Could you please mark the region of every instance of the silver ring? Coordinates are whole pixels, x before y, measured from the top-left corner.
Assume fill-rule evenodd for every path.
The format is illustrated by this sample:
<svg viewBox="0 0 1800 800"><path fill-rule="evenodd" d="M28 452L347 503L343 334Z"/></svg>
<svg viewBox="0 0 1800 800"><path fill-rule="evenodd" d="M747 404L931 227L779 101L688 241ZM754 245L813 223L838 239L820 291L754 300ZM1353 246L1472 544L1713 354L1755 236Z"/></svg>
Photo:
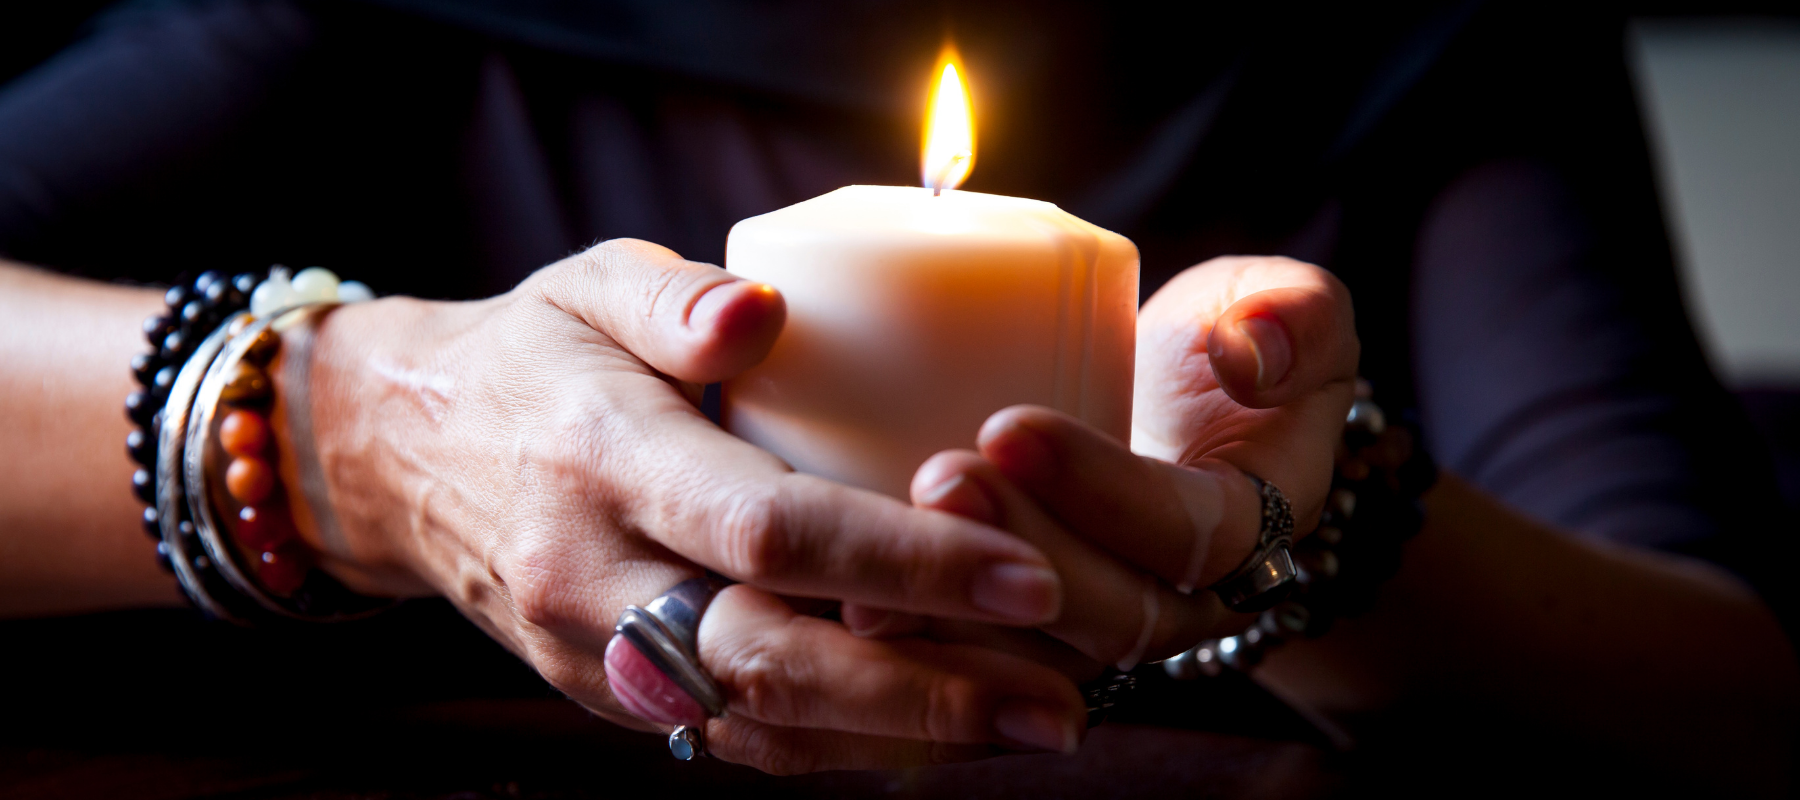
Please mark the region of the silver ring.
<svg viewBox="0 0 1800 800"><path fill-rule="evenodd" d="M700 664L697 653L698 625L718 588L708 578L694 578L678 584L644 606L627 606L615 626L615 633L624 637L653 665L700 705L709 717L723 716L727 711L720 687ZM678 759L689 760L705 753L704 741L698 729L680 725L670 737L670 750Z"/></svg>
<svg viewBox="0 0 1800 800"><path fill-rule="evenodd" d="M1285 598L1296 584L1297 571L1290 552L1295 525L1290 502L1278 488L1255 475L1244 472L1257 489L1261 499L1261 519L1257 548L1234 572L1211 587L1230 610L1241 613L1257 612L1271 608Z"/></svg>

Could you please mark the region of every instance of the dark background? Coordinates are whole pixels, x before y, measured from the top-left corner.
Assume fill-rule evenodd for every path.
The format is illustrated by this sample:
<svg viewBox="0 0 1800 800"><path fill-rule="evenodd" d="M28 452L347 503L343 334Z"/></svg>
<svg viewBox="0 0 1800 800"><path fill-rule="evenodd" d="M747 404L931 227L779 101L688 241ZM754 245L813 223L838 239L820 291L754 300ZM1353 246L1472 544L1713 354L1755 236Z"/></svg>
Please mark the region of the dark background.
<svg viewBox="0 0 1800 800"><path fill-rule="evenodd" d="M1153 791L1235 796L1425 789L1433 780L1474 781L1456 794L1513 793L1598 754L1556 751L1554 734L1534 731L1533 762L1513 770L1478 756L1499 741L1444 742L1434 751L1336 753L1316 732L1243 685L1189 686L1181 702L1138 720L1184 728L1105 727L1076 762L1034 757L941 771L772 779L720 764L676 765L656 740L591 720L440 603L416 603L376 620L328 629L255 631L220 628L185 612L135 612L4 624L0 792L11 797L594 797L653 791L839 796L1135 796ZM1405 313L1378 298L1405 298L1405 274L1359 271L1359 264L1409 259L1411 242L1373 236L1320 251L1313 238L1321 226L1351 230L1403 229L1467 153L1436 155L1436 137L1597 161L1581 191L1624 193L1639 200L1609 220L1624 263L1670 260L1633 101L1616 90L1625 70L1614 31L1627 16L1788 14L1782 3L1589 5L1413 3L1372 10L1282 4L1239 16L1208 9L1129 30L1122 51L1065 58L1053 38L995 56L1008 8L969 22L960 44L1005 106L984 110L983 157L970 189L1055 198L1080 215L1131 235L1144 251L1146 291L1184 266L1220 252L1285 252L1329 263L1357 288L1367 347L1406 350ZM183 272L265 263L325 264L386 291L459 299L503 291L532 269L600 236L640 232L587 230L572 216L560 242L518 247L488 239L466 216L467 177L441 169L461 157L437 130L463 124L468 99L441 77L446 65L476 73L484 49L507 50L522 74L592 80L592 57L495 36L444 17L422 25L403 6L318 2L320 18L358 21L332 30L334 61L287 88L291 99L186 147L194 154L119 182L69 224L0 231L10 257L102 279L164 284ZM862 158L883 182L912 183L916 166L914 105L854 91L821 99L803 81L758 95L768 114L816 115L887 155ZM1239 93L1235 116L1212 134L1229 146L1137 175L1125 154L1142 153L1186 102L1202 114L1209 86L1233 69L1231 39L1273 26L1289 34L1242 74L1261 89ZM104 2L71 2L0 10L0 83L27 72L80 38ZM1800 404L1786 386L1738 391L1790 501L1800 508ZM1477 35L1457 39L1399 103L1361 89L1408 37L1459 14L1478 15ZM654 237L697 259L719 261L730 216L697 215ZM1109 97L1108 125L1055 125L1060 95ZM1506 114L1508 91L1532 86L1532 106L1566 110L1584 126ZM1684 318L1671 283L1640 297L1651 309ZM559 81L545 78L533 114L556 114ZM1376 363L1367 371L1386 386L1406 386L1405 370ZM1006 76L1041 66L1058 76L1032 89ZM1120 152L1120 162L1064 160L1066 152ZM346 96L343 74L379 75ZM1586 780L1619 792L1630 779L1590 775ZM1400 180L1370 178L1398 161L1409 165ZM1180 196L1203 185L1236 191ZM707 82L718 75L691 75L661 80ZM876 70L869 86L901 80Z"/></svg>

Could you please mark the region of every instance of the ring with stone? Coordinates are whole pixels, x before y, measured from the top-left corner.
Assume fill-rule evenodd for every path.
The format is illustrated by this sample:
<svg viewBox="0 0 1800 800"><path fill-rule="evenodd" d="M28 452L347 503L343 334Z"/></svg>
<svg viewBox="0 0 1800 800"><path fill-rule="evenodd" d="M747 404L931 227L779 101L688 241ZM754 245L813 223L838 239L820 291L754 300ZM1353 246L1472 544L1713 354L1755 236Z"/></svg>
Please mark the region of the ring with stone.
<svg viewBox="0 0 1800 800"><path fill-rule="evenodd" d="M1291 503L1277 487L1255 475L1245 472L1259 493L1261 516L1257 546L1250 556L1228 576L1210 587L1232 611L1242 613L1259 612L1272 607L1286 598L1296 584L1297 571L1290 551L1295 527Z"/></svg>
<svg viewBox="0 0 1800 800"><path fill-rule="evenodd" d="M669 742L672 753L685 761L706 754L702 731L705 721L727 713L721 688L700 664L697 649L699 623L719 586L707 578L694 578L678 584L643 606L629 605L617 619L614 638L607 647L605 665L610 687L626 710L645 720L676 725Z"/></svg>

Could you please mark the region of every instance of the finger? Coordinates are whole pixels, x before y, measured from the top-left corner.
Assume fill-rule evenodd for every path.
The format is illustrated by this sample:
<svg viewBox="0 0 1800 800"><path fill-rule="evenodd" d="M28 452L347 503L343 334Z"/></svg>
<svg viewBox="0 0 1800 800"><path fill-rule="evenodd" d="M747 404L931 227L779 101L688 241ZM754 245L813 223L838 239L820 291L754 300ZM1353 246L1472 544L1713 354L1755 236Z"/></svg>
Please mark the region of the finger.
<svg viewBox="0 0 1800 800"><path fill-rule="evenodd" d="M856 604L845 604L842 609L842 620L854 635L865 638L892 639L920 636L942 643L977 645L1023 658L1055 669L1074 681L1086 681L1099 675L1103 665L1066 644L1036 630L930 617L884 610Z"/></svg>
<svg viewBox="0 0 1800 800"><path fill-rule="evenodd" d="M1318 290L1285 288L1261 291L1236 302L1214 323L1206 345L1212 366L1227 394L1249 408L1268 408L1288 403L1334 380L1353 378L1359 353L1349 311L1348 300Z"/></svg>
<svg viewBox="0 0 1800 800"><path fill-rule="evenodd" d="M1076 683L1092 680L1103 673L1107 665L1081 652L1070 645L1039 630L939 618L924 618L923 630L918 634L939 643L973 645L1012 655L1051 668Z"/></svg>
<svg viewBox="0 0 1800 800"><path fill-rule="evenodd" d="M1233 400L1250 408L1270 408L1288 403L1332 381L1353 379L1360 354L1349 291L1331 273L1309 264L1279 257L1226 257L1210 261L1181 273L1147 302L1140 313L1139 386L1154 385L1201 358L1210 363L1212 376Z"/></svg>
<svg viewBox="0 0 1800 800"><path fill-rule="evenodd" d="M620 607L589 601L606 587L576 586L578 575L606 574L609 565L595 562L586 573L570 565L592 562L592 540L570 531L622 529L667 557L676 556L729 577L787 595L845 600L916 613L1030 626L1054 617L1061 603L1060 582L1044 553L1004 531L947 514L920 510L886 496L795 473L776 457L720 430L660 378L627 370L595 370L569 375L572 392L588 399L543 425L548 434L528 443L535 480L565 483L558 490L592 498L579 517L535 520L544 530L525 538L492 567L510 589L513 608L535 626L566 632L609 630ZM609 596L649 599L654 592Z"/></svg>
<svg viewBox="0 0 1800 800"><path fill-rule="evenodd" d="M839 599L908 612L1030 626L1054 617L1061 605L1061 584L1047 557L1029 544L988 525L942 513L916 509L884 495L793 472L772 455L723 432L677 398L670 398L664 411L646 424L614 432L627 439L597 442L586 448L603 462L586 473L620 477L614 484L638 487L631 496L618 498L624 518L636 529L689 560L737 580L783 594ZM622 378L595 382L597 393L619 385Z"/></svg>
<svg viewBox="0 0 1800 800"><path fill-rule="evenodd" d="M865 734L957 743L1015 743L1067 753L1074 750L1085 727L1085 704L1073 685L1054 670L986 649L918 640L881 641L858 638L837 623L799 615L773 595L740 584L720 592L699 628L701 661L724 687L731 711L768 724L824 728Z"/></svg>
<svg viewBox="0 0 1800 800"><path fill-rule="evenodd" d="M840 607L840 619L856 635L868 638L897 638L925 633L933 619L922 615L847 602ZM958 477L944 482L930 490L929 494L915 499L915 505L920 508L940 511L990 525L1000 525L998 510L983 491L970 480Z"/></svg>
<svg viewBox="0 0 1800 800"><path fill-rule="evenodd" d="M601 243L548 269L533 287L549 302L612 339L657 370L681 380L704 384L725 379L761 361L772 347L785 321L785 301L773 287L743 280L715 266L683 260L675 252L647 242L623 239Z"/></svg>
<svg viewBox="0 0 1800 800"><path fill-rule="evenodd" d="M679 717L679 723L663 711L647 710L639 701L641 697L680 691L622 637L615 637L608 650L604 666L605 681L596 681L594 670L580 666L593 661L585 651L568 649L564 643L545 638L532 659L549 667L544 674L560 691L609 720L627 728L667 733L672 724L704 725L709 754L724 760L749 765L773 774L793 774L831 769L898 768L969 761L1024 748L1017 744L955 743L851 733L828 729L770 725L737 713L708 720L703 715ZM631 653L649 671L650 681L639 676L635 667L621 669L619 653ZM685 702L697 710L698 704L683 695Z"/></svg>
<svg viewBox="0 0 1800 800"><path fill-rule="evenodd" d="M1136 455L1115 439L1063 413L1037 406L1016 406L991 415L978 435L980 453L1014 484L1029 494L1066 528L1134 566L1152 572L1186 594L1226 578L1255 548L1261 522L1261 494L1236 466L1209 458L1189 467Z"/></svg>
<svg viewBox="0 0 1800 800"><path fill-rule="evenodd" d="M703 667L715 678L725 695L730 714L777 726L817 728L879 736L957 743L1012 743L1066 752L1076 747L1085 721L1085 704L1070 682L1054 670L983 648L941 644L918 639L883 641L858 638L838 623L798 614L777 596L740 584L721 591L714 599L699 627L698 652ZM705 718L691 698L661 699L682 692L652 666L644 669L627 662L642 655L620 637L609 647L605 671L613 691L631 713L660 724L697 724Z"/></svg>
<svg viewBox="0 0 1800 800"><path fill-rule="evenodd" d="M1183 596L1151 574L1116 559L1096 545L1068 531L1031 497L1012 484L997 468L975 452L947 450L930 458L914 476L913 491L915 502L934 495L936 487L949 482L962 482L986 494L1005 529L1040 548L1050 559L1064 583L1063 614L1040 628L1091 658L1126 670L1141 662L1170 656L1217 629L1228 613L1211 593Z"/></svg>

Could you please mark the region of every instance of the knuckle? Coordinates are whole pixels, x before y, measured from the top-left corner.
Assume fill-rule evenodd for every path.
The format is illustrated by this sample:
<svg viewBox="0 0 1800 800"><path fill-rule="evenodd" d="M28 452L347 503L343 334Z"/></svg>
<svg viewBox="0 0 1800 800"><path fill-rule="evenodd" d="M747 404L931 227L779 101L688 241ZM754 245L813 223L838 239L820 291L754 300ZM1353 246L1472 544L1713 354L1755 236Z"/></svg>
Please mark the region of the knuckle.
<svg viewBox="0 0 1800 800"><path fill-rule="evenodd" d="M614 253L606 248L604 243L571 255L537 270L520 288L529 287L541 296L554 298L568 296L573 292L577 292L594 280L605 274L614 258Z"/></svg>
<svg viewBox="0 0 1800 800"><path fill-rule="evenodd" d="M982 717L977 711L987 703L986 694L976 682L960 675L940 673L928 677L922 691L918 695L921 699L917 729L926 740L944 742L959 742L981 737L985 733L975 721Z"/></svg>
<svg viewBox="0 0 1800 800"><path fill-rule="evenodd" d="M639 317L650 318L673 312L677 314L685 308L685 303L681 302L683 294L676 285L683 278L683 271L670 262L654 266L641 277L635 290ZM680 308L670 308L671 301Z"/></svg>
<svg viewBox="0 0 1800 800"><path fill-rule="evenodd" d="M499 573L505 573L504 583L512 601L514 611L524 623L546 630L554 630L568 626L577 620L570 598L576 593L562 565L567 561L557 549L534 537L527 537L525 542Z"/></svg>
<svg viewBox="0 0 1800 800"><path fill-rule="evenodd" d="M625 262L658 256L668 253L665 249L643 240L624 238L619 238L600 242L553 265L563 267L571 272L598 278L610 277Z"/></svg>
<svg viewBox="0 0 1800 800"><path fill-rule="evenodd" d="M782 495L779 490L770 488L737 493L722 512L717 528L724 554L725 564L739 580L755 584L760 584L778 580L793 573L802 560L798 540L791 535L784 522Z"/></svg>
<svg viewBox="0 0 1800 800"><path fill-rule="evenodd" d="M735 704L748 717L777 724L782 724L799 718L795 704L796 692L791 691L792 687L803 684L808 674L803 662L799 663L767 648L754 648L734 659L728 670Z"/></svg>
<svg viewBox="0 0 1800 800"><path fill-rule="evenodd" d="M601 242L538 270L520 288L529 288L538 296L553 300L572 298L608 289L634 274L634 267L657 264L679 258L671 251L649 242L635 239L614 239Z"/></svg>
<svg viewBox="0 0 1800 800"><path fill-rule="evenodd" d="M521 620L532 626L548 630L552 630L564 626L570 621L562 603L558 602L555 591L544 588L539 584L529 584L513 590L512 595L515 608Z"/></svg>

